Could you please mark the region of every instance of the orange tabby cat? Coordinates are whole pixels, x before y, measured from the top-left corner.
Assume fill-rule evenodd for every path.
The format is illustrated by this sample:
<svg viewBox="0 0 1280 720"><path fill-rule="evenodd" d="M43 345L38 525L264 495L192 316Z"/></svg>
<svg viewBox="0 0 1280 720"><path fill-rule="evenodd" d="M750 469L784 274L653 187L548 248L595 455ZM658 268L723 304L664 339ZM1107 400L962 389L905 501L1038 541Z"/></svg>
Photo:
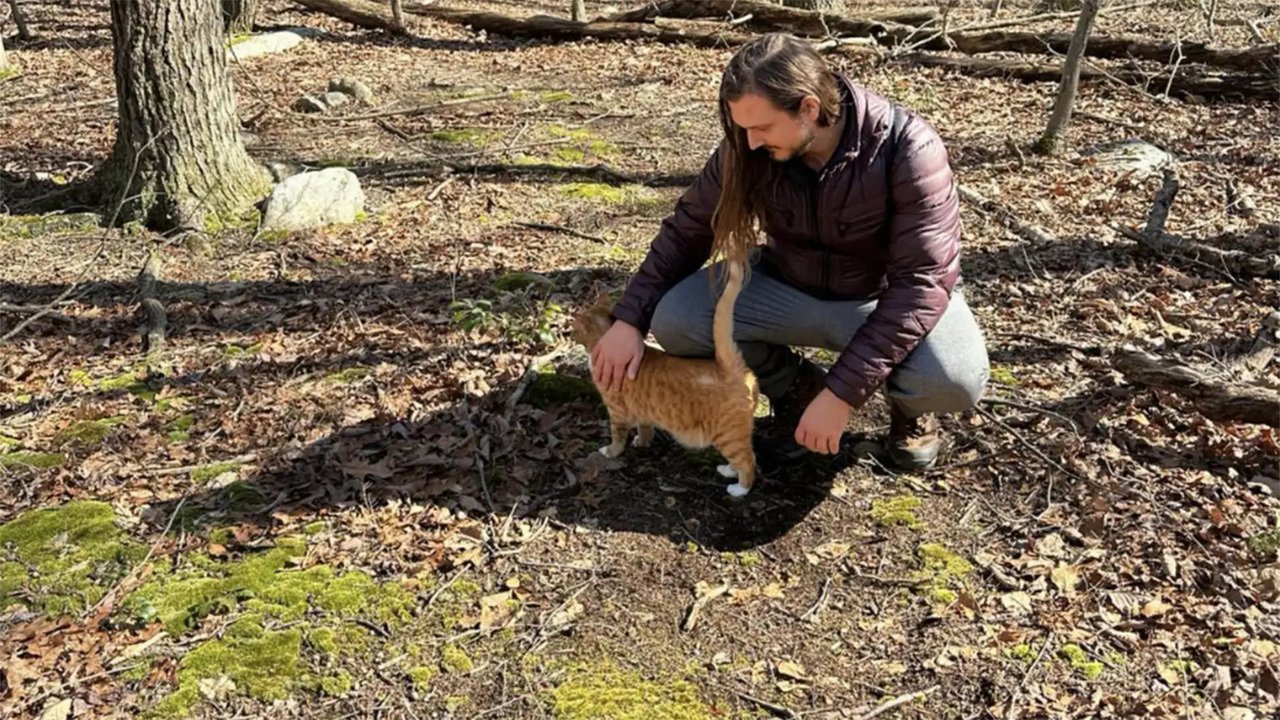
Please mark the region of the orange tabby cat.
<svg viewBox="0 0 1280 720"><path fill-rule="evenodd" d="M714 446L729 462L717 468L721 475L738 479L726 489L734 497L743 497L751 490L757 472L752 440L755 408L759 393L756 379L745 364L732 337L733 307L743 283L743 269L739 263L730 262L727 282L714 310L713 331L715 358L678 358L653 347L647 347L636 379L625 379L622 390L615 392L597 386L609 414L612 443L599 451L609 458L622 454L630 428L637 428L636 447L648 446L655 426L668 432L681 444L692 449ZM610 306L604 297L575 317L572 336L590 353L598 340L611 327Z"/></svg>

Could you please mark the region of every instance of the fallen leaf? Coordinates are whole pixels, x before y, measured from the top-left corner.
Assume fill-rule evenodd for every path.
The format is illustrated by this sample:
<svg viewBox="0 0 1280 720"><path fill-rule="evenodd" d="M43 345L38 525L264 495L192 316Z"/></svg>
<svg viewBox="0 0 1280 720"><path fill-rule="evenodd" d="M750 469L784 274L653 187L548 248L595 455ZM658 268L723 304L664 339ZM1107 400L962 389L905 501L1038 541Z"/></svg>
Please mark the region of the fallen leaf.
<svg viewBox="0 0 1280 720"><path fill-rule="evenodd" d="M1055 586L1065 595L1072 598L1076 593L1076 588L1079 578L1078 570L1074 566L1066 564L1061 564L1054 569L1051 574L1051 579Z"/></svg>
<svg viewBox="0 0 1280 720"><path fill-rule="evenodd" d="M39 720L67 720L70 714L72 706L72 699L63 699L50 706L40 714Z"/></svg>
<svg viewBox="0 0 1280 720"><path fill-rule="evenodd" d="M220 700L230 694L236 687L234 681L228 676L224 674L213 678L207 678L199 680L197 686L200 693L203 697L209 700L216 701Z"/></svg>
<svg viewBox="0 0 1280 720"><path fill-rule="evenodd" d="M1141 613L1144 617L1151 618L1157 617L1164 614L1173 608L1172 606L1164 602L1160 597L1155 597L1142 606Z"/></svg>
<svg viewBox="0 0 1280 720"><path fill-rule="evenodd" d="M1003 594L1000 599L1003 606L1009 611L1021 614L1030 614L1032 610L1032 599L1028 593L1021 591L1015 591L1009 593Z"/></svg>
<svg viewBox="0 0 1280 720"><path fill-rule="evenodd" d="M780 599L784 598L784 592L779 582L772 582L762 588L762 593L766 598Z"/></svg>
<svg viewBox="0 0 1280 720"><path fill-rule="evenodd" d="M787 660L776 663L776 669L779 675L801 681L806 680L804 669L797 663Z"/></svg>
<svg viewBox="0 0 1280 720"><path fill-rule="evenodd" d="M584 607L580 602L575 599L568 605L552 614L547 623L548 629L554 629L568 624L574 621L584 613Z"/></svg>

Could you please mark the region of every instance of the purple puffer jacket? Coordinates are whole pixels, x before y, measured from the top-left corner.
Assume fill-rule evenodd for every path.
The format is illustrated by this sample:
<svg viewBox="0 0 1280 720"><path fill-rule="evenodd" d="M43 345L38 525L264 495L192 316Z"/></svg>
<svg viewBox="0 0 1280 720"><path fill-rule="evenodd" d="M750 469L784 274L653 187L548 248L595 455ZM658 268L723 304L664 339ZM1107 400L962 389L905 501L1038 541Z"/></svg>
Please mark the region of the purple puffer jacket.
<svg viewBox="0 0 1280 720"><path fill-rule="evenodd" d="M764 225L768 238L762 265L802 291L827 299L877 299L877 307L843 350L827 376L827 387L853 407L860 407L932 329L944 311L960 274L959 245L961 230L957 192L947 150L935 130L922 117L905 111L891 169L886 169L888 131L895 114L890 100L839 76L849 121L835 152L813 188L783 179L765 209ZM673 213L663 221L647 255L612 313L646 333L656 306L667 290L702 266L709 258L712 241L710 220L719 196L720 152L718 147L690 188L682 195Z"/></svg>

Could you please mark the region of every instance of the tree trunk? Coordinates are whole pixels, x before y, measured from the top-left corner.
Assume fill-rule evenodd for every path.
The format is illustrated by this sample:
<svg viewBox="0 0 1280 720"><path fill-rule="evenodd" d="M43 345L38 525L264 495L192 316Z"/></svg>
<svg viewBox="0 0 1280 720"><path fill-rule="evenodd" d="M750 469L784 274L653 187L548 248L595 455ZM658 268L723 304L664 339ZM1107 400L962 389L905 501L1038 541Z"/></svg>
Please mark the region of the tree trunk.
<svg viewBox="0 0 1280 720"><path fill-rule="evenodd" d="M269 189L269 175L248 156L239 139L234 97L224 47L223 26L214 2L171 2L167 0L113 0L110 6L119 119L113 154L98 173L105 199L113 203L122 197L120 221L138 220L155 229L200 228L236 217Z"/></svg>
<svg viewBox="0 0 1280 720"><path fill-rule="evenodd" d="M0 33L0 78L2 78L8 69L8 61L3 42L3 35Z"/></svg>
<svg viewBox="0 0 1280 720"><path fill-rule="evenodd" d="M584 0L572 0L571 5L571 20L575 22L586 22L586 12Z"/></svg>
<svg viewBox="0 0 1280 720"><path fill-rule="evenodd" d="M1088 39L1098 12L1101 0L1084 0L1072 40L1064 63L1061 84L1053 110L1045 132L1034 147L1034 151L1045 154L1051 154L1056 152L1064 137L1069 123L1075 100L1079 83L1081 62Z"/></svg>
<svg viewBox="0 0 1280 720"><path fill-rule="evenodd" d="M21 11L16 0L7 0L10 6L13 19L18 30L18 37L22 40L29 40L33 37L27 24L24 11Z"/></svg>
<svg viewBox="0 0 1280 720"><path fill-rule="evenodd" d="M402 32L406 29L404 21L403 5L402 0L390 0L391 9L394 23L398 31Z"/></svg>
<svg viewBox="0 0 1280 720"><path fill-rule="evenodd" d="M783 0L781 5L805 10L836 13L844 13L846 9L844 0Z"/></svg>
<svg viewBox="0 0 1280 720"><path fill-rule="evenodd" d="M221 0L222 15L225 32L229 35L245 34L252 32L259 0Z"/></svg>

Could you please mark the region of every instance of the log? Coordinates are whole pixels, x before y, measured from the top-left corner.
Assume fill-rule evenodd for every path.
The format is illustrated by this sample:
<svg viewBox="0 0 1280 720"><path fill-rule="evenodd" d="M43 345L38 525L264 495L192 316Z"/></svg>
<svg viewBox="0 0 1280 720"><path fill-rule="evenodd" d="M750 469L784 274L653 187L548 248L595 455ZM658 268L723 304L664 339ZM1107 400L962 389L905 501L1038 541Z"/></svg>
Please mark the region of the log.
<svg viewBox="0 0 1280 720"><path fill-rule="evenodd" d="M1132 348L1120 348L1112 354L1112 366L1127 378L1130 382L1174 393L1188 399L1196 410L1207 418L1221 422L1238 422L1262 424L1280 428L1280 394L1262 387L1233 384L1209 378L1199 371L1187 365Z"/></svg>
<svg viewBox="0 0 1280 720"><path fill-rule="evenodd" d="M766 18L794 17L808 12L755 0L742 0L738 2L690 2L686 0L665 0L659 3L648 2L636 8L600 18L612 22L650 22L657 17L693 19L698 17L728 19L752 15L754 19L760 17L757 13L764 11ZM891 23L918 26L939 19L937 8L926 6L899 10L875 11L861 15L854 21L869 25ZM825 13L828 18L838 23L850 16L831 13Z"/></svg>
<svg viewBox="0 0 1280 720"><path fill-rule="evenodd" d="M838 14L809 11L753 0L666 0L653 6L609 17L611 18L627 17L622 22L647 22L658 16L682 19L752 15L751 25L807 36L825 37L830 29L831 33L859 36L882 36L891 29L915 30L913 26L897 22L875 18L857 18Z"/></svg>
<svg viewBox="0 0 1280 720"><path fill-rule="evenodd" d="M1157 87L1162 93L1167 84L1170 96L1212 98L1228 97L1276 99L1280 96L1280 75L1218 73L1201 69L1184 67L1170 80L1169 72L1151 73L1121 69L1104 71L1084 65L1080 70L1081 82L1112 79L1140 87ZM914 52L895 58L892 62L950 69L975 77L1009 78L1029 82L1060 82L1062 73L1062 64L1058 62L944 56L930 53Z"/></svg>
<svg viewBox="0 0 1280 720"><path fill-rule="evenodd" d="M436 19L510 37L545 38L561 41L569 41L593 38L604 40L645 40L673 44L688 44L700 47L722 47L740 45L749 39L751 35L720 29L701 31L690 29L667 29L644 24L600 22L580 23L558 17L539 15L526 18L517 18L490 12L480 12L405 3L402 8L406 14ZM349 22L360 27L394 31L394 18L386 7L364 0L294 0L299 4ZM412 31L416 25L406 19L406 29Z"/></svg>

